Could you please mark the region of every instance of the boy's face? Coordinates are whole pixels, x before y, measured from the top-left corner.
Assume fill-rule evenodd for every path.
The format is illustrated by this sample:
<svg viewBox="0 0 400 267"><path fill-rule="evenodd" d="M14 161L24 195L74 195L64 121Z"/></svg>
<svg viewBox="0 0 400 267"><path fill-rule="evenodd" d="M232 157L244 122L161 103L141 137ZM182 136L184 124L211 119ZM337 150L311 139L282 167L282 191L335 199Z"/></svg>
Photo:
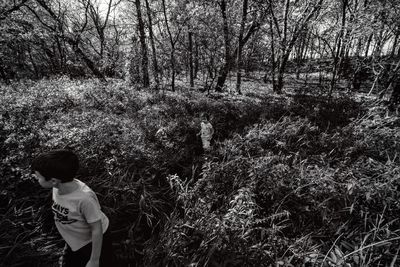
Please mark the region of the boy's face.
<svg viewBox="0 0 400 267"><path fill-rule="evenodd" d="M46 181L44 176L43 176L37 171L35 171L34 176L35 178L38 182L43 188L52 188L54 185L52 181L53 180L50 180Z"/></svg>

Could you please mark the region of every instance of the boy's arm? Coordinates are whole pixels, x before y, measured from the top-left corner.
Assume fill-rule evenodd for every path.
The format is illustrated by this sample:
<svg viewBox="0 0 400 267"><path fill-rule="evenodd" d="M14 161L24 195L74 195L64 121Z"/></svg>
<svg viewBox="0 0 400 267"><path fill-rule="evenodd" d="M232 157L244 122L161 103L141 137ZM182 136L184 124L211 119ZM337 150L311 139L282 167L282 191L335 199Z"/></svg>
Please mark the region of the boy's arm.
<svg viewBox="0 0 400 267"><path fill-rule="evenodd" d="M97 221L89 224L91 228L92 246L92 250L90 259L86 265L86 267L98 267L100 258L103 239L103 232L101 220Z"/></svg>

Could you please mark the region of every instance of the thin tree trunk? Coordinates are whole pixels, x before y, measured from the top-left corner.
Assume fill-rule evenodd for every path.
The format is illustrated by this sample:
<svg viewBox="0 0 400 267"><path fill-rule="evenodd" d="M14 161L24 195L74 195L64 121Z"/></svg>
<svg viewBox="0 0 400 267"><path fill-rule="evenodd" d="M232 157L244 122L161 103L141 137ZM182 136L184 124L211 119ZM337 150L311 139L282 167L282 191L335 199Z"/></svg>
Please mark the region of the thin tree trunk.
<svg viewBox="0 0 400 267"><path fill-rule="evenodd" d="M175 89L175 77L176 73L175 68L175 44L173 40L172 34L169 27L167 15L166 10L165 0L162 0L163 13L167 31L170 41L171 46L170 59L172 72L171 83L171 89L174 93Z"/></svg>
<svg viewBox="0 0 400 267"><path fill-rule="evenodd" d="M232 66L235 62L236 57L238 48L237 46L232 53L231 55L230 50L230 46L228 28L227 20L225 11L221 13L225 14L224 32L225 46L229 49L225 50L225 59L224 66L220 68L218 76L217 84L215 90L215 91L219 92L222 91L223 86L225 82L229 72ZM258 21L254 20L252 24L246 33L246 34L243 38L241 43L242 47L246 44L251 37L260 27L260 25ZM224 3L226 8L226 4L225 0L221 1ZM223 10L222 7L221 10Z"/></svg>
<svg viewBox="0 0 400 267"><path fill-rule="evenodd" d="M254 53L255 47L258 47L258 44L253 40L249 49L250 50L247 54L246 59L243 61L245 66L244 65L245 76L248 77L250 76L250 72L252 71L252 67L251 63L252 57ZM261 57L260 62L263 62L264 60L264 58L262 58Z"/></svg>
<svg viewBox="0 0 400 267"><path fill-rule="evenodd" d="M382 22L380 28L379 33L375 47L373 52L373 56L376 57L380 57L380 56L382 52L383 40L382 40L384 28L384 24Z"/></svg>
<svg viewBox="0 0 400 267"><path fill-rule="evenodd" d="M360 55L361 50L362 46L362 38L358 38L356 49L355 54L355 56L359 57Z"/></svg>
<svg viewBox="0 0 400 267"><path fill-rule="evenodd" d="M142 69L143 85L145 87L149 87L150 81L149 82L148 63L148 55L146 41L146 37L144 28L144 24L141 11L141 5L140 0L135 0L136 9L137 13L138 25L140 38L141 48L141 65Z"/></svg>
<svg viewBox="0 0 400 267"><path fill-rule="evenodd" d="M56 35L55 40L57 45L58 53L60 58L59 65L58 64L59 69L63 72L64 71L66 62L65 57L64 51L59 38Z"/></svg>
<svg viewBox="0 0 400 267"><path fill-rule="evenodd" d="M323 57L323 51L320 38L318 38L318 51L320 56L319 60L320 59L319 61L321 62L321 60ZM319 73L319 83L321 86L322 82L322 68L320 67L318 71Z"/></svg>
<svg viewBox="0 0 400 267"><path fill-rule="evenodd" d="M145 0L146 7L148 20L149 26L148 25L149 30L149 34L150 42L152 50L153 71L154 78L156 85L156 89L158 89L160 84L159 77L159 71L158 67L157 54L155 46L154 38L153 29L152 19L151 10L148 0Z"/></svg>
<svg viewBox="0 0 400 267"><path fill-rule="evenodd" d="M337 47L335 55L333 61L333 68L331 81L330 86L330 94L332 93L336 83L336 81L341 63L342 53L344 45L344 36L346 24L346 12L348 1L349 0L342 0L342 5L341 26L338 37L336 47Z"/></svg>
<svg viewBox="0 0 400 267"><path fill-rule="evenodd" d="M99 11L93 4L90 0L87 3L87 10L91 17L98 35L100 47L100 49L98 53L101 59L103 59L105 46L106 39L105 38L105 29L106 29L110 14L113 0L109 0L107 10L105 16L104 23L101 22Z"/></svg>
<svg viewBox="0 0 400 267"><path fill-rule="evenodd" d="M373 34L374 33L371 33L368 38L367 41L365 51L364 57L368 57L370 45L372 40Z"/></svg>
<svg viewBox="0 0 400 267"><path fill-rule="evenodd" d="M195 55L194 60L195 58L194 63L194 79L198 79L197 78L199 67L199 47L198 42L196 36L195 37Z"/></svg>
<svg viewBox="0 0 400 267"><path fill-rule="evenodd" d="M301 42L297 50L296 57L297 64L296 77L298 79L300 78L300 74L303 61L306 56L311 37L311 34L308 33L308 30L306 30L302 35Z"/></svg>
<svg viewBox="0 0 400 267"><path fill-rule="evenodd" d="M287 62L295 44L300 34L304 29L307 25L310 20L321 8L323 0L319 0L313 7L307 10L309 14L304 14L300 20L296 22L292 35L289 38L288 19L289 13L289 9L291 1L290 0L286 0L285 4L284 15L283 27L282 31L279 31L279 23L277 18L274 14L272 4L272 0L270 0L270 11L276 27L280 38L280 43L278 59L278 72L277 83L275 89L275 93L281 93L283 88L283 81L284 73L286 66Z"/></svg>
<svg viewBox="0 0 400 267"><path fill-rule="evenodd" d="M391 53L391 57L394 57L396 54L396 50L398 42L399 35L398 31L395 35L395 36L392 47Z"/></svg>
<svg viewBox="0 0 400 267"><path fill-rule="evenodd" d="M230 68L231 61L230 58L230 48L229 33L228 20L226 12L226 8L227 4L225 0L221 0L220 7L223 20L224 46L225 44L225 61L223 66L221 69L218 77L216 86L215 91L220 92L222 92L223 87L229 72Z"/></svg>
<svg viewBox="0 0 400 267"><path fill-rule="evenodd" d="M270 25L271 43L271 63L272 71L271 69L272 78L271 76L272 81L273 91L276 92L276 87L275 72L276 68L275 59L275 46L274 33L273 28L272 19L270 19Z"/></svg>
<svg viewBox="0 0 400 267"><path fill-rule="evenodd" d="M287 62L290 54L286 53L280 59L278 69L276 93L280 94L282 91L284 83L284 74L286 67Z"/></svg>
<svg viewBox="0 0 400 267"><path fill-rule="evenodd" d="M82 50L78 45L78 44L73 41L72 39L67 39L68 43L72 46L75 53L79 55L83 60L96 77L97 77L102 81L106 81L106 80L103 73L96 67L94 63Z"/></svg>
<svg viewBox="0 0 400 267"><path fill-rule="evenodd" d="M241 94L241 88L240 90L241 84L241 78L242 74L241 72L243 63L242 62L242 53L243 47L242 40L243 42L244 29L247 18L247 16L248 0L243 0L242 17L241 26L240 24L239 40L237 58L237 77L236 90L238 94Z"/></svg>
<svg viewBox="0 0 400 267"><path fill-rule="evenodd" d="M284 71L286 66L286 62L285 58L288 58L289 55L286 56L287 51L288 23L288 16L290 4L290 0L286 0L285 5L284 13L283 30L283 36L281 40L280 48L280 52L278 57L279 61L278 65L277 84L276 82L275 92L279 94L282 92L283 86Z"/></svg>
<svg viewBox="0 0 400 267"><path fill-rule="evenodd" d="M342 66L342 62L348 59L350 51L352 47L352 38L351 34L352 30L351 30L353 23L355 19L355 15L351 13L349 15L348 21L346 21L346 13L344 10L343 15L344 17L345 15L345 25L341 48L340 59L341 61L339 65L340 69ZM351 4L352 4L350 0L344 0L344 8L347 9L349 8ZM354 5L351 9L353 10L357 10L358 2L354 0Z"/></svg>
<svg viewBox="0 0 400 267"><path fill-rule="evenodd" d="M190 80L190 87L194 87L194 77L193 60L193 34L190 30L188 34L189 44L189 62Z"/></svg>
<svg viewBox="0 0 400 267"><path fill-rule="evenodd" d="M36 80L38 77L39 79L39 74L36 63L35 62L32 55L32 51L30 45L28 48L29 59L30 58L32 65L35 75Z"/></svg>

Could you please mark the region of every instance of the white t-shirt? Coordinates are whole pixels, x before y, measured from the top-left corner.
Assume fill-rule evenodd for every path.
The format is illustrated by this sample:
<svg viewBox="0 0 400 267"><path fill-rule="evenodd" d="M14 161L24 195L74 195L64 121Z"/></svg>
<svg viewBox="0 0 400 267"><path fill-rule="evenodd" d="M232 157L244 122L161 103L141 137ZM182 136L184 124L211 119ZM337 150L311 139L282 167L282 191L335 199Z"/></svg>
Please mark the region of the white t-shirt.
<svg viewBox="0 0 400 267"><path fill-rule="evenodd" d="M63 238L74 252L92 241L91 234L91 229L89 223L92 223L101 220L102 224L103 233L108 229L109 221L105 214L101 210L100 205L96 195L87 185L79 180L75 179L79 186L76 190L68 194L60 195L57 188L53 188L52 196L53 200L52 210L54 214L55 223L58 230Z"/></svg>
<svg viewBox="0 0 400 267"><path fill-rule="evenodd" d="M210 122L203 122L202 120L201 125L201 137L205 139L211 139L214 132L213 126L212 126Z"/></svg>

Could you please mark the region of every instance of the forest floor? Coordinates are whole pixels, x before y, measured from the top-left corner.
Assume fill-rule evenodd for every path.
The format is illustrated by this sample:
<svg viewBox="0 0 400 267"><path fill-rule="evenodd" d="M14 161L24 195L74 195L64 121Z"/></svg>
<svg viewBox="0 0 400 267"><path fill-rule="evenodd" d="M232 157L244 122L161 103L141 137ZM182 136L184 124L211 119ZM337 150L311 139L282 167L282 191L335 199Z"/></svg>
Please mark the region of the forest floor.
<svg viewBox="0 0 400 267"><path fill-rule="evenodd" d="M297 80L295 75L288 75L285 94L274 94L270 84L264 84L259 74L243 79L242 95L234 94L235 80L229 79L224 93L198 93L201 84L190 90L185 82L177 82L177 92L152 92L137 90L118 80L111 80L106 84L93 80L73 80L63 77L48 80L18 82L0 87L0 136L2 164L0 170L0 229L8 229L0 233L0 266L56 266L63 243L53 227L48 190L41 189L31 177L30 162L41 151L68 146L79 153L83 165L78 176L97 192L104 211L112 220L111 230L119 266L397 266L400 243L399 229L400 169L400 121L396 113L389 113L377 96L340 89L328 96L328 86L317 84L318 77L314 75ZM209 112L215 131L212 152L204 153L198 134L200 130L200 114ZM161 127L165 127L170 144L161 142L154 133Z"/></svg>

